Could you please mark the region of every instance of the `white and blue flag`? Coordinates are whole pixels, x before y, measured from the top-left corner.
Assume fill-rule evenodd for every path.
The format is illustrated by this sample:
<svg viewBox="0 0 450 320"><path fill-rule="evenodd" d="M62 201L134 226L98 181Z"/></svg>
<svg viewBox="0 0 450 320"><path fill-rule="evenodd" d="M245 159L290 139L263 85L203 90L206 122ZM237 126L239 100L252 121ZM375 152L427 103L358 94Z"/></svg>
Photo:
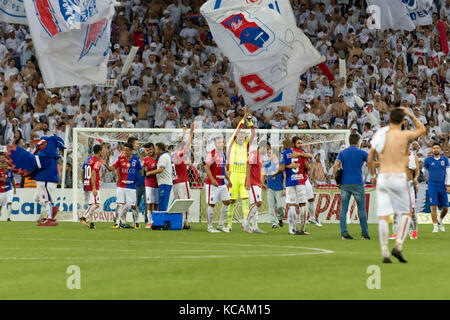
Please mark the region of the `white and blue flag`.
<svg viewBox="0 0 450 320"><path fill-rule="evenodd" d="M2 22L18 24L28 24L24 7L23 0L0 0L0 21Z"/></svg>
<svg viewBox="0 0 450 320"><path fill-rule="evenodd" d="M296 25L294 16L289 0L208 0L200 9L202 14L206 19L215 40L224 55L228 57L232 63L233 69L233 76L247 105L252 110L275 104L280 106L295 105L301 75L311 67L317 65L325 60L313 46L310 41Z"/></svg>

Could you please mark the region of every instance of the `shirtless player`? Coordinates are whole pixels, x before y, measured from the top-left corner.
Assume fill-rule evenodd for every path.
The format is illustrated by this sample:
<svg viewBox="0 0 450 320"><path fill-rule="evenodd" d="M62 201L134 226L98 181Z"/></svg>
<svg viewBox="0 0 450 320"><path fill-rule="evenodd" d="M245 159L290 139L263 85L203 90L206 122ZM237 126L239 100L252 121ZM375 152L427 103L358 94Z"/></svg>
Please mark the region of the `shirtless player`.
<svg viewBox="0 0 450 320"><path fill-rule="evenodd" d="M394 213L399 215L398 235L392 253L401 263L407 263L402 254L402 246L407 234L411 219L412 206L406 171L406 166L408 162L409 144L418 137L426 133L426 130L422 123L411 114L406 108L398 107L390 111L390 126L378 130L371 142L371 147L368 159L368 164L372 180L372 185L376 185L377 203L377 211L379 218L379 234L383 263L391 263L388 247L389 233L389 215ZM411 117L416 130L401 130L402 123L405 116ZM375 174L375 158L377 154L380 164L380 168L378 178Z"/></svg>

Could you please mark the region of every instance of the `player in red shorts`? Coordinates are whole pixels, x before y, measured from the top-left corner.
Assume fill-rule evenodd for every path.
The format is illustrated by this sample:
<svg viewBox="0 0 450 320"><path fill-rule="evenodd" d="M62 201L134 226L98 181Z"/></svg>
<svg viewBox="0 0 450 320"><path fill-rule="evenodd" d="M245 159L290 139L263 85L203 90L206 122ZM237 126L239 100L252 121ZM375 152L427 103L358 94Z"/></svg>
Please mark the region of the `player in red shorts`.
<svg viewBox="0 0 450 320"><path fill-rule="evenodd" d="M266 233L258 228L258 209L262 203L262 190L261 175L262 167L261 154L267 154L267 144L265 141L261 141L258 146L257 149L249 152L247 163L247 170L245 184L247 190L249 195L250 202L250 206L249 213L246 219L243 224L244 231L251 233ZM252 224L252 228L250 228L250 221ZM252 140L256 142L256 139Z"/></svg>
<svg viewBox="0 0 450 320"><path fill-rule="evenodd" d="M225 232L230 232L229 228L223 225L227 222L228 214L228 207L230 204L230 198L229 187L231 187L230 179L226 171L226 167L225 154L223 153L224 145L224 140L222 136L217 136L214 140L215 148L208 154L206 159L205 170L207 174L207 178L205 183L206 199L208 206L207 211L207 215L208 226L207 231L213 233L218 232L218 230ZM219 230L214 229L212 223L215 204L221 200L223 204L219 224L217 228Z"/></svg>
<svg viewBox="0 0 450 320"><path fill-rule="evenodd" d="M100 179L100 170L102 163L100 159L103 147L100 145L95 145L93 148L94 155L90 159L85 169L85 177L88 181L85 181L85 203L88 204L88 208L80 219L80 222L91 229L95 229L95 225L93 221L95 212L99 209L100 203L99 191ZM90 224L87 223L88 218L90 220Z"/></svg>
<svg viewBox="0 0 450 320"><path fill-rule="evenodd" d="M186 154L190 155L190 145L193 137L194 127L194 123L192 123L190 127L190 132L188 140L186 142L182 140L180 144L177 146L177 150L172 154L172 162L174 165L174 179L173 183L174 199L190 199L189 184L189 178L188 171L185 158ZM184 213L183 229L190 229L188 221L188 211ZM184 132L183 134L183 140L184 138Z"/></svg>
<svg viewBox="0 0 450 320"><path fill-rule="evenodd" d="M150 172L157 169L157 160L155 156L155 151L153 143L148 143L144 145L144 147L147 153L147 157L144 158L143 162L143 166L145 173L145 184L147 211L147 220L148 222L145 228L147 229L151 228L153 222L152 219L152 212L157 211L158 201L158 186L157 179L155 174L151 175Z"/></svg>

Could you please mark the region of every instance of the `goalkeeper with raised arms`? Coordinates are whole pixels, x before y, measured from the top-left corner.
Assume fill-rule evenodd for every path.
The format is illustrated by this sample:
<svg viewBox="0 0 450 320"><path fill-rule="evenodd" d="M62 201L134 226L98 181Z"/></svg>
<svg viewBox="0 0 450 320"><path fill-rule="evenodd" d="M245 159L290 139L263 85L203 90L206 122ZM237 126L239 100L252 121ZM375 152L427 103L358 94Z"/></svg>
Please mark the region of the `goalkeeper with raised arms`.
<svg viewBox="0 0 450 320"><path fill-rule="evenodd" d="M240 198L242 202L243 219L246 220L249 213L249 196L245 186L245 182L247 170L247 162L249 147L255 136L255 129L250 117L247 106L244 106L244 117L239 123L235 131L227 144L227 157L228 161L227 165L227 169L232 187L229 189L230 193L230 204L228 210L228 230L232 230L232 224L235 202ZM245 132L241 130L244 128L246 122L251 131L251 136L247 137Z"/></svg>

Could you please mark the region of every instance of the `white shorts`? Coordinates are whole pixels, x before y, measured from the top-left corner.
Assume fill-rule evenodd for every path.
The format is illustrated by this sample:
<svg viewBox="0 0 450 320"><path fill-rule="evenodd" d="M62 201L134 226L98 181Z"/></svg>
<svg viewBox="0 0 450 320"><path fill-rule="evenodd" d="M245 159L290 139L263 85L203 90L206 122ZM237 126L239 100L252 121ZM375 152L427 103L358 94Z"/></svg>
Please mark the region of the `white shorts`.
<svg viewBox="0 0 450 320"><path fill-rule="evenodd" d="M158 204L158 188L148 187L146 185L145 189L146 199L146 204Z"/></svg>
<svg viewBox="0 0 450 320"><path fill-rule="evenodd" d="M54 200L54 193L56 189L58 183L50 182L36 181L36 191L34 195L34 200L35 202L48 201L52 202L56 201L56 197Z"/></svg>
<svg viewBox="0 0 450 320"><path fill-rule="evenodd" d="M287 186L286 189L286 204L294 204L305 203L307 202L306 191L306 186L304 185L299 185L295 186Z"/></svg>
<svg viewBox="0 0 450 320"><path fill-rule="evenodd" d="M407 180L406 173L394 173L390 174L379 174L377 180L376 188L377 204L377 216L387 216L393 214L404 214L412 212L412 201L409 184Z"/></svg>
<svg viewBox="0 0 450 320"><path fill-rule="evenodd" d="M257 202L262 202L262 193L261 188L260 186L252 185L251 185L249 190L248 191L249 196L250 204L253 204Z"/></svg>
<svg viewBox="0 0 450 320"><path fill-rule="evenodd" d="M85 204L91 205L92 204L100 204L99 190L97 193L97 195L95 198L92 191L85 191L84 194L85 200Z"/></svg>
<svg viewBox="0 0 450 320"><path fill-rule="evenodd" d="M209 184L205 184L206 200L209 205L214 205L218 202L229 201L230 199L230 194L227 185L221 185L217 187L213 185Z"/></svg>
<svg viewBox="0 0 450 320"><path fill-rule="evenodd" d="M8 191L0 193L0 206L5 206L9 203L12 203L13 195L13 191L12 189Z"/></svg>
<svg viewBox="0 0 450 320"><path fill-rule="evenodd" d="M312 185L309 180L310 179L307 179L305 184L306 190L306 197L308 201L312 199L314 199L314 194Z"/></svg>
<svg viewBox="0 0 450 320"><path fill-rule="evenodd" d="M136 193L136 189L119 188L118 186L116 194L116 202L122 204L126 204L128 205L135 206L137 197Z"/></svg>
<svg viewBox="0 0 450 320"><path fill-rule="evenodd" d="M173 185L174 197L174 199L190 199L190 194L189 189L188 182L182 182Z"/></svg>
<svg viewBox="0 0 450 320"><path fill-rule="evenodd" d="M409 184L411 199L411 204L413 209L417 208L416 207L415 202L416 202L415 195L415 189L413 181L409 181L408 184Z"/></svg>

